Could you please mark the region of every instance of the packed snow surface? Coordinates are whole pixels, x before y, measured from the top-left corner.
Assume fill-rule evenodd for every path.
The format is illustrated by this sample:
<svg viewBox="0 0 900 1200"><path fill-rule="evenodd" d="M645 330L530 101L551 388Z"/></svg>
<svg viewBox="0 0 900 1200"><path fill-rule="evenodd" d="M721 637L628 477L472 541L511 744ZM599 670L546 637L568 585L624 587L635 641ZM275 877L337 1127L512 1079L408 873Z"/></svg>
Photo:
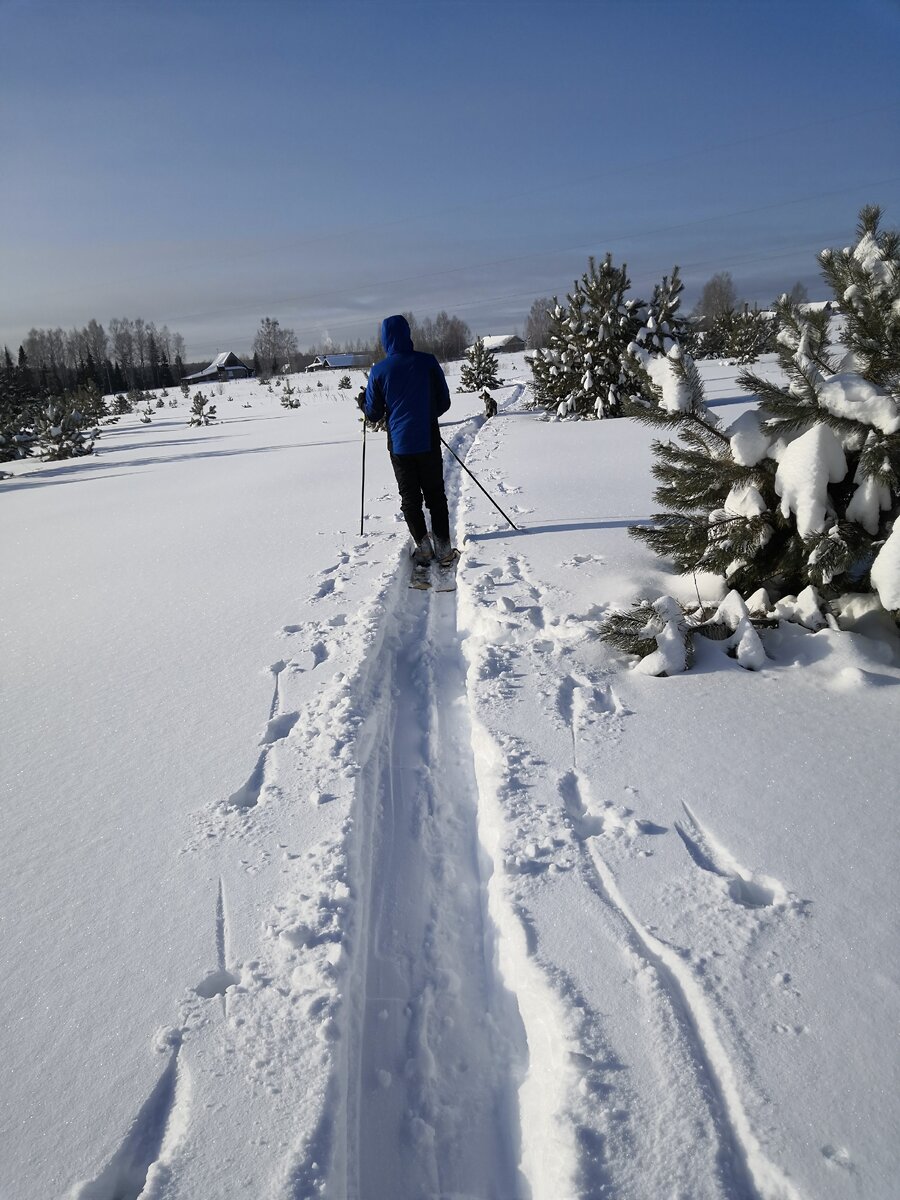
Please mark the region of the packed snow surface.
<svg viewBox="0 0 900 1200"><path fill-rule="evenodd" d="M897 774L900 662L891 629L866 597L848 601L840 619L870 636L823 623L813 595L781 602L789 621L757 635L742 602L711 576L695 582L731 638L699 643L693 669L661 679L639 672L596 638L602 614L637 597L691 599L695 580L675 577L626 531L652 513L651 432L631 421L557 421L529 407L528 370L521 355L501 358L500 415L485 423L478 396L454 394L442 435L516 525L513 529L448 454L445 471L460 559L457 592L410 591L405 536L382 434L368 434L363 532L359 508L362 436L353 396L326 373L293 410L252 379L212 388L220 421L190 429L187 401L104 428L96 456L64 463L16 463L0 486L4 868L0 876L0 1034L5 1072L0 1107L0 1196L5 1200L195 1200L199 1197L406 1200L414 1197L657 1200L890 1200L898 1182ZM820 466L836 471L838 454L795 441L780 465L784 501L821 523ZM727 424L753 407L726 363L700 363L710 402ZM875 575L892 603L899 585L894 534Z"/></svg>

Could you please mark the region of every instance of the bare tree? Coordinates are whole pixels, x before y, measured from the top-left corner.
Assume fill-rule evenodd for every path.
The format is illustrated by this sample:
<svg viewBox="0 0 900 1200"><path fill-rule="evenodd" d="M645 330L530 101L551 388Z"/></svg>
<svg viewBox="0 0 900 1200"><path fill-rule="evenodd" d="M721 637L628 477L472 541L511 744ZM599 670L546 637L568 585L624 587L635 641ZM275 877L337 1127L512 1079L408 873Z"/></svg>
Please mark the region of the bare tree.
<svg viewBox="0 0 900 1200"><path fill-rule="evenodd" d="M728 312L734 311L737 306L737 293L730 272L720 272L713 276L704 286L693 312L694 318L704 318L711 322Z"/></svg>
<svg viewBox="0 0 900 1200"><path fill-rule="evenodd" d="M788 294L793 305L799 305L807 302L809 298L806 286L801 281L797 281Z"/></svg>
<svg viewBox="0 0 900 1200"><path fill-rule="evenodd" d="M414 347L418 350L433 354L442 362L462 357L472 340L472 335L468 325L456 316L449 316L445 311L441 311L436 318L426 318L420 323L411 311L403 314L408 323Z"/></svg>
<svg viewBox="0 0 900 1200"><path fill-rule="evenodd" d="M258 355L265 370L274 365L277 370L285 363L289 363L298 350L296 333L291 329L281 327L279 320L268 317L264 317L256 334L252 347L254 354Z"/></svg>
<svg viewBox="0 0 900 1200"><path fill-rule="evenodd" d="M109 323L109 334L113 356L128 379L129 385L133 383L135 356L134 336L131 319L126 318L112 318Z"/></svg>
<svg viewBox="0 0 900 1200"><path fill-rule="evenodd" d="M95 319L91 319L88 324L81 332L84 346L91 355L95 363L99 365L104 363L109 354L108 337L102 325Z"/></svg>
<svg viewBox="0 0 900 1200"><path fill-rule="evenodd" d="M138 385L142 387L147 383L145 377L149 345L149 330L143 318L136 318L132 323L136 364L139 371Z"/></svg>
<svg viewBox="0 0 900 1200"><path fill-rule="evenodd" d="M550 314L554 306L553 301L545 297L534 301L528 314L525 324L525 341L528 349L539 349L545 347L548 343L550 324Z"/></svg>

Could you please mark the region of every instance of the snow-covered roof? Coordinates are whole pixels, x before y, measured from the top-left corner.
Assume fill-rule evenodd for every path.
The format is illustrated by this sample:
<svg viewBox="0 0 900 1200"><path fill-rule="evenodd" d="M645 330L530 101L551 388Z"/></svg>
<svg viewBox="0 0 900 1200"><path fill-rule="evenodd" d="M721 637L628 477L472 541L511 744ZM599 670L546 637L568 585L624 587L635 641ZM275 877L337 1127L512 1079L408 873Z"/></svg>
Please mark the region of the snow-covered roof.
<svg viewBox="0 0 900 1200"><path fill-rule="evenodd" d="M500 335L491 335L483 336L482 339L486 349L492 352L500 351L506 348L511 341L517 344L522 342L521 336L511 333Z"/></svg>
<svg viewBox="0 0 900 1200"><path fill-rule="evenodd" d="M241 368L250 373L250 369L232 352L224 352L217 355L210 365L200 371L185 377L188 382L198 380L215 377L223 370Z"/></svg>
<svg viewBox="0 0 900 1200"><path fill-rule="evenodd" d="M333 354L329 353L324 355L317 355L313 361L306 367L306 371L322 368L352 368L366 367L371 364L371 354L359 353L341 353Z"/></svg>
<svg viewBox="0 0 900 1200"><path fill-rule="evenodd" d="M830 300L825 301L811 302L804 302L799 305L800 312L834 311L838 307L835 301Z"/></svg>

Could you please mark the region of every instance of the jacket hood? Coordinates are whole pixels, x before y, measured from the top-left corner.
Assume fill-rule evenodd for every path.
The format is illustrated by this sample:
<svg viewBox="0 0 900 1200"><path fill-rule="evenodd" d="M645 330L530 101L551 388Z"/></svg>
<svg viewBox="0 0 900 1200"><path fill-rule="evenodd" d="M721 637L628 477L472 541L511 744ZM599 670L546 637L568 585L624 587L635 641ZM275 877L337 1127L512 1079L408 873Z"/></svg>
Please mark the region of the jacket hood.
<svg viewBox="0 0 900 1200"><path fill-rule="evenodd" d="M383 320L381 330L381 341L386 354L399 353L410 353L413 349L410 328L406 318L401 315L388 316Z"/></svg>

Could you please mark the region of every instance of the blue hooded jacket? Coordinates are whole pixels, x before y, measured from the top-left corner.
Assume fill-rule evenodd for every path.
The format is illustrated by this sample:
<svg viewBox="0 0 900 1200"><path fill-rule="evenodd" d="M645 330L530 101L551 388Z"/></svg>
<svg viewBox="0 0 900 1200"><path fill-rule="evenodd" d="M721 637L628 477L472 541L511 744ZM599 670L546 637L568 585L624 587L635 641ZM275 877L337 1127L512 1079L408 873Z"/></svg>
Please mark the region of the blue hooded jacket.
<svg viewBox="0 0 900 1200"><path fill-rule="evenodd" d="M379 421L387 414L389 452L395 455L420 454L439 448L438 418L450 408L450 395L442 369L434 355L414 351L409 325L402 315L386 317L382 324L381 339L387 357L373 367L369 375L365 399L365 414L371 421Z"/></svg>

